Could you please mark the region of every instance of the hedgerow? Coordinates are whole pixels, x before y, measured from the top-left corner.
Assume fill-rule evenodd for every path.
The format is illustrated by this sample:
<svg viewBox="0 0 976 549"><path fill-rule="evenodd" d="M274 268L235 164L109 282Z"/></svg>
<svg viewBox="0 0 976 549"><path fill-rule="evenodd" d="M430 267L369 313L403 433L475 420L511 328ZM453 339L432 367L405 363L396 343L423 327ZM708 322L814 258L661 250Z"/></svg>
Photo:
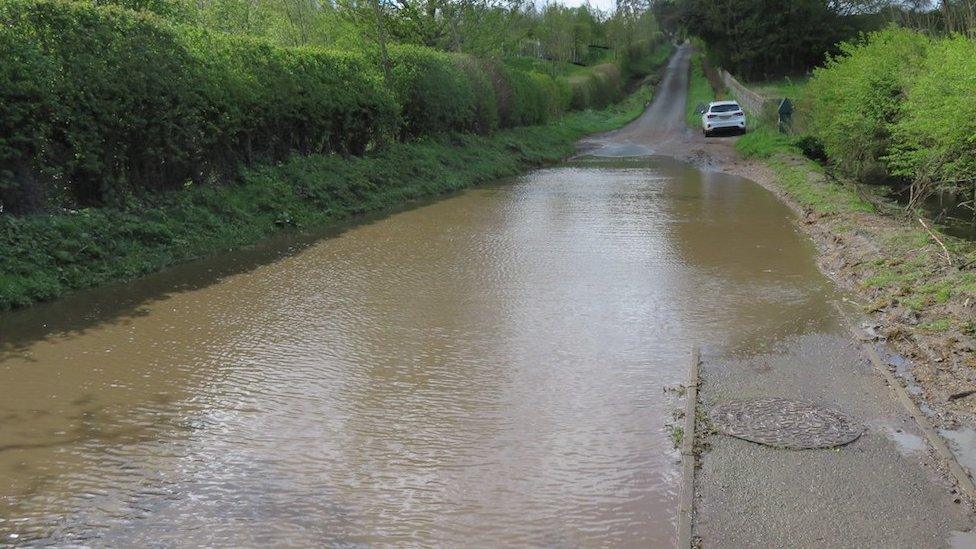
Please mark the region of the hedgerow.
<svg viewBox="0 0 976 549"><path fill-rule="evenodd" d="M445 132L491 133L499 128L544 123L571 108L601 107L621 97L623 82L646 49L644 45L626 51L619 63L588 68L579 82L511 68L500 63L416 46L392 45L389 49L389 79L385 78L376 57L312 47L282 47L260 38L225 34L178 22L182 19L127 8L154 5L154 0L76 2L71 0L0 0L0 205L8 214L91 206L124 206L146 193L238 180L245 167L283 161L292 155L333 154L358 156L393 139L407 140Z"/></svg>
<svg viewBox="0 0 976 549"><path fill-rule="evenodd" d="M361 152L395 122L396 104L367 60L351 53L277 47L265 42L170 25L147 13L55 0L5 0L0 3L0 15L5 23L0 39L3 57L0 92L7 128L0 138L0 200L11 209L29 209L32 202L55 197L79 205L121 204L133 195L146 190L163 190L235 175L242 164L283 159L293 153Z"/></svg>
<svg viewBox="0 0 976 549"><path fill-rule="evenodd" d="M181 192L161 193L141 198L134 207L83 208L75 211L22 216L0 215L0 311L51 299L74 289L89 287L112 280L132 278L176 263L255 242L269 235L296 227L310 229L344 220L350 216L516 174L522 170L559 160L572 152L575 140L584 134L612 129L632 120L642 111L650 93L646 88L624 101L601 111L589 110L570 114L551 124L499 131L491 136L452 134L393 144L365 156L296 155L283 162L244 169L236 185L193 186Z"/></svg>
<svg viewBox="0 0 976 549"><path fill-rule="evenodd" d="M570 77L569 82L572 92L571 108L578 109L593 107L599 108L616 101L623 92L624 79L620 67L613 63L606 63L594 67L590 70L583 74Z"/></svg>

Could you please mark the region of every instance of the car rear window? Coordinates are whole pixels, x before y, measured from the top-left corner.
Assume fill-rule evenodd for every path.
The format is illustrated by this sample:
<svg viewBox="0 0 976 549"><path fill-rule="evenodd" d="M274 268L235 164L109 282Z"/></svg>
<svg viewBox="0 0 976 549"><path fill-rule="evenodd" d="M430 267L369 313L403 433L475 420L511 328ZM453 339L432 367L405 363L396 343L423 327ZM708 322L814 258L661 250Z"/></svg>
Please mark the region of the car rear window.
<svg viewBox="0 0 976 549"><path fill-rule="evenodd" d="M716 105L711 107L711 112L716 113L732 112L740 110L739 105L735 104L724 104L722 105Z"/></svg>

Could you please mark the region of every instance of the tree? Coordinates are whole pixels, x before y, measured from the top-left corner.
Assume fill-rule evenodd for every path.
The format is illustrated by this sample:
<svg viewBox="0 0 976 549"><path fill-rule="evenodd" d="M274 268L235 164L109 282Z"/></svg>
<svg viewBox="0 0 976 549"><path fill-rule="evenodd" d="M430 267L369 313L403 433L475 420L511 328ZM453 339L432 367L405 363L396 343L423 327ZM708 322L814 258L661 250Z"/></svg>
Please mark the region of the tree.
<svg viewBox="0 0 976 549"><path fill-rule="evenodd" d="M865 10L874 5L874 1L864 2L828 0L687 0L684 25L690 33L698 35L708 43L712 52L725 67L747 78L761 78L805 71L823 61L828 53L835 51L836 44L854 36L859 32L877 27L881 20Z"/></svg>

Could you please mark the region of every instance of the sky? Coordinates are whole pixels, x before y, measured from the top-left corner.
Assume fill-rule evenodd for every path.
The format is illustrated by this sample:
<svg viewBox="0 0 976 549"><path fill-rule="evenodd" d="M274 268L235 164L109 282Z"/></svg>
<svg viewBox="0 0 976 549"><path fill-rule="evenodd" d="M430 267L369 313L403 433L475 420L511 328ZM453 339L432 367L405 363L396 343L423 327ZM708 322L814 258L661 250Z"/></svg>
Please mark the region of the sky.
<svg viewBox="0 0 976 549"><path fill-rule="evenodd" d="M612 10L615 6L615 0L589 0L590 5L604 11ZM587 3L586 0L556 0L557 2L570 7L576 7Z"/></svg>

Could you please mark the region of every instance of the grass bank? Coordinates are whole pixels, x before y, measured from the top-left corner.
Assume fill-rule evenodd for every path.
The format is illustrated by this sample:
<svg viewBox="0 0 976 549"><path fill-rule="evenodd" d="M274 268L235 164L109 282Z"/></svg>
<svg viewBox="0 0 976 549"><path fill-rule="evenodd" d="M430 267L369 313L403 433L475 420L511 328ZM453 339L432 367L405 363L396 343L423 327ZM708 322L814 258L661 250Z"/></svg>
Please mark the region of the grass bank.
<svg viewBox="0 0 976 549"><path fill-rule="evenodd" d="M715 93L705 73L703 65L704 57L698 50L692 56L690 62L689 83L687 95L685 119L688 126L692 128L701 128L700 114L698 112L698 106L715 100Z"/></svg>
<svg viewBox="0 0 976 549"><path fill-rule="evenodd" d="M803 226L821 245L823 265L834 277L854 291L862 310L877 322L879 335L886 338L899 352L914 360L913 375L923 389L925 398L949 427L954 420L976 425L971 402L950 397L971 389L970 374L976 366L976 244L940 233L932 223L915 216L908 216L899 205L882 196L883 188L855 184L851 179L835 176L821 165L803 156L800 147L802 141L790 139L767 127L760 126L735 143L739 152L768 166L773 174L771 185L803 211Z"/></svg>
<svg viewBox="0 0 976 549"><path fill-rule="evenodd" d="M621 102L603 109L574 112L546 125L524 127L497 132L489 136L452 134L395 144L373 154L362 156L320 155L298 156L277 164L246 170L234 185L204 186L151 195L123 208L88 208L63 213L22 216L0 216L0 309L9 309L55 298L71 290L94 286L108 281L130 279L180 262L251 244L279 231L319 228L368 212L494 180L562 159L572 153L575 141L584 135L620 127L640 114L651 93L644 87Z"/></svg>

